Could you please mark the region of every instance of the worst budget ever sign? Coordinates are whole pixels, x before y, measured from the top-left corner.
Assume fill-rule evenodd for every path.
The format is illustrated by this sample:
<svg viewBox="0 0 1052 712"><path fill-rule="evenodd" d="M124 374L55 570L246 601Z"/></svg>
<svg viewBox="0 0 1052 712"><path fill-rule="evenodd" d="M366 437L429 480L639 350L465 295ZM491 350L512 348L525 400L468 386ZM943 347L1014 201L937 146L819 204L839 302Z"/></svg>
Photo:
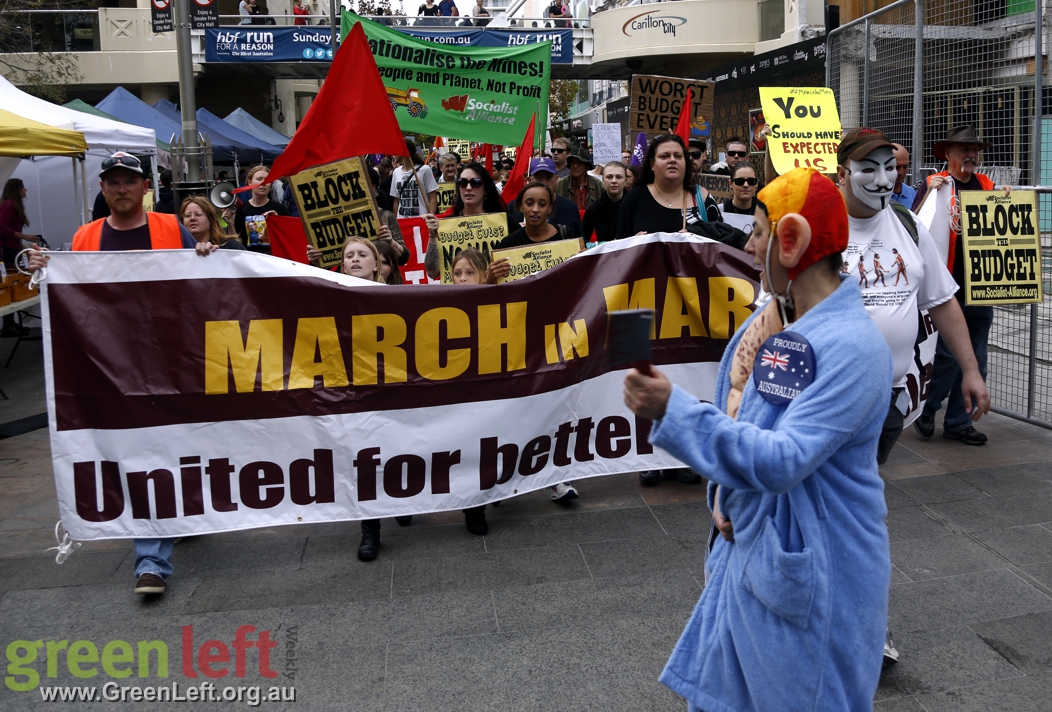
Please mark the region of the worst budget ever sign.
<svg viewBox="0 0 1052 712"><path fill-rule="evenodd" d="M646 443L651 422L633 417L622 402L623 371L610 370L605 353L607 314L632 307L651 307L657 314L653 359L674 380L700 399L712 399L717 364L729 338L752 312L757 276L744 253L701 238L680 234L636 237L600 246L540 274L505 285L388 287L255 253L221 251L202 259L191 251L55 253L43 289L45 357L53 461L63 524L75 539L175 536L298 523L365 519L477 506L572 479L677 465L677 461Z"/></svg>

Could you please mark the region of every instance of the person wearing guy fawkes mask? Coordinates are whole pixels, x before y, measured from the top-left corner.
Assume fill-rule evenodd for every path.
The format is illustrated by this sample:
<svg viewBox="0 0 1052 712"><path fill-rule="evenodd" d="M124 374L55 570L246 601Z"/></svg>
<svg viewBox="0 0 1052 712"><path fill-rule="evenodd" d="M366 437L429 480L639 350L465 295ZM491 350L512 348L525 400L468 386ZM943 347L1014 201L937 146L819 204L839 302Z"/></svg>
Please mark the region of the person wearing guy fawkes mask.
<svg viewBox="0 0 1052 712"><path fill-rule="evenodd" d="M882 132L862 127L845 135L838 149L837 179L849 216L849 245L843 256L853 274L861 258L871 263L874 254L885 253L901 256L909 282L885 287L874 284L862 289L864 306L888 343L893 357L893 389L877 452L877 464L884 464L902 430L904 414L909 400L905 394L906 376L913 359L918 330L918 309L927 310L940 335L963 369L962 394L973 421L989 410L990 399L974 355L961 308L954 296L958 286L940 258L934 242L927 229L909 214L900 217L892 206L891 196L896 182L896 160L892 144ZM885 663L894 662L898 657L889 633L885 647ZM916 226L917 240L913 239L902 220L910 220Z"/></svg>

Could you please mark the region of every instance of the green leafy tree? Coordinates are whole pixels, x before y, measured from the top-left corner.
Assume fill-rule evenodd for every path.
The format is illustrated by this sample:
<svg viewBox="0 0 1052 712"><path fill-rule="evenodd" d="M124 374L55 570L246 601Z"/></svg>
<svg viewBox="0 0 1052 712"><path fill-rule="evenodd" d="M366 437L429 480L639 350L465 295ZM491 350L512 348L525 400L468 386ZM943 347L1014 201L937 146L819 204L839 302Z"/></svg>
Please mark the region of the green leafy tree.
<svg viewBox="0 0 1052 712"><path fill-rule="evenodd" d="M552 119L557 120L565 119L569 116L579 91L579 82L572 80L559 80L553 79L550 83L549 110Z"/></svg>
<svg viewBox="0 0 1052 712"><path fill-rule="evenodd" d="M365 16L387 15L392 16L406 16L401 7L395 10L392 6L390 0L358 0L356 12L360 15Z"/></svg>
<svg viewBox="0 0 1052 712"><path fill-rule="evenodd" d="M75 10L93 9L98 6L98 0L0 0L0 71L8 80L30 93L60 103L64 98L66 86L78 83L82 78L73 52L77 51L84 40L81 36L93 37L98 27L91 14L61 13L36 14L25 12L32 10Z"/></svg>

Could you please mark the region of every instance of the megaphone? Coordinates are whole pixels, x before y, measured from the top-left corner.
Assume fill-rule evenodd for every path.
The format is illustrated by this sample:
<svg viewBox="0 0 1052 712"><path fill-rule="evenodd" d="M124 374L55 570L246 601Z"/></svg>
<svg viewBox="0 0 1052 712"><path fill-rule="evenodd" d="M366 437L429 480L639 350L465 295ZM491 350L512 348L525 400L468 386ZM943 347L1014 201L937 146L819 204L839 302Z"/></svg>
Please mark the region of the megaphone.
<svg viewBox="0 0 1052 712"><path fill-rule="evenodd" d="M234 203L236 199L234 192L235 187L231 184L227 182L219 182L211 190L209 194L210 202L216 207L220 209L225 209Z"/></svg>

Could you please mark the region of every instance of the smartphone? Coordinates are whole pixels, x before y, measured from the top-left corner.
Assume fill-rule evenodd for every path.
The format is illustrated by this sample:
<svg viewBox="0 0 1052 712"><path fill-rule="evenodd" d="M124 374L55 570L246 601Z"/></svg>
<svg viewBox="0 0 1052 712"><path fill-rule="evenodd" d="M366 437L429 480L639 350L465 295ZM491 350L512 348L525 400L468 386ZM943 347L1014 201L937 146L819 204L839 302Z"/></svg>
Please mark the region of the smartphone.
<svg viewBox="0 0 1052 712"><path fill-rule="evenodd" d="M654 311L650 309L636 309L609 313L607 341L607 354L610 365L616 369L632 366L646 374L650 374L651 352L651 329L654 318Z"/></svg>

